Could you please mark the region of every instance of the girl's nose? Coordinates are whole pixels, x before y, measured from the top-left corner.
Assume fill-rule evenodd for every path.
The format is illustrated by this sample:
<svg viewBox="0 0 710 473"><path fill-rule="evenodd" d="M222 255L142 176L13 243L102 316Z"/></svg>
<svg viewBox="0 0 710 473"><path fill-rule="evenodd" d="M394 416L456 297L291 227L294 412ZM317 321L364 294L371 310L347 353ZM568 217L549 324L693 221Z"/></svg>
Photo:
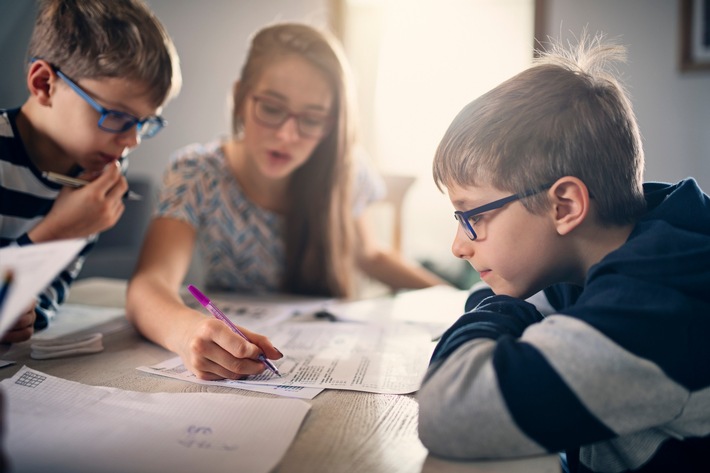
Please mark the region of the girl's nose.
<svg viewBox="0 0 710 473"><path fill-rule="evenodd" d="M298 129L297 117L290 116L278 129L277 136L285 141L295 141L300 137Z"/></svg>

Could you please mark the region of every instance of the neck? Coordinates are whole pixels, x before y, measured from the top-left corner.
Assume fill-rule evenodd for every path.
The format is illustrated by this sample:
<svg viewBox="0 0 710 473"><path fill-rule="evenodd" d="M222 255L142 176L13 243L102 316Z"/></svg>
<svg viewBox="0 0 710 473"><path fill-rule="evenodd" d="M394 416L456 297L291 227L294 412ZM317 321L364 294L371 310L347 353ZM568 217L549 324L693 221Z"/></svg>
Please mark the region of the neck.
<svg viewBox="0 0 710 473"><path fill-rule="evenodd" d="M261 208L285 215L287 210L289 179L273 179L263 175L254 161L246 156L243 142L232 139L223 145L223 150L227 164L233 176L239 183L246 197Z"/></svg>

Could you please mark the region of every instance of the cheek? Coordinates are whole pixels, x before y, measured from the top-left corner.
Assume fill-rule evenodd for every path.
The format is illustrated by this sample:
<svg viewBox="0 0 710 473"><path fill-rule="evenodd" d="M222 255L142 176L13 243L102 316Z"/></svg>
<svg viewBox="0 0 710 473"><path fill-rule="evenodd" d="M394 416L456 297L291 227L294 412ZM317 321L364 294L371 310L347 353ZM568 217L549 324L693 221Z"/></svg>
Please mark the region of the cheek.
<svg viewBox="0 0 710 473"><path fill-rule="evenodd" d="M86 120L86 117L76 116L65 116L55 131L55 141L60 144L63 148L72 154L80 154L82 151L93 148L101 142L101 137L104 133L98 128L97 120Z"/></svg>

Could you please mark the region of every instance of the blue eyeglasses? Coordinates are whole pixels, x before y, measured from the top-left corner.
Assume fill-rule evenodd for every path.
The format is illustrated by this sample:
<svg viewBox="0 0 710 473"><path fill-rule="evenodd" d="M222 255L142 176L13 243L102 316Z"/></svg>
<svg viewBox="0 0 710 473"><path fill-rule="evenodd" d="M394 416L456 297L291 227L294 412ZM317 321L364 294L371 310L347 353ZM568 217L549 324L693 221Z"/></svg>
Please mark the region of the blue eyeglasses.
<svg viewBox="0 0 710 473"><path fill-rule="evenodd" d="M142 119L136 117L127 113L119 111L107 109L95 101L92 97L57 68L52 66L56 74L63 80L80 96L100 114L98 122L98 127L105 131L113 133L121 133L127 131L136 125L138 135L142 138L150 138L156 135L168 123L160 116L152 116Z"/></svg>
<svg viewBox="0 0 710 473"><path fill-rule="evenodd" d="M477 235L473 227L480 219L481 214L494 210L499 209L514 201L531 196L549 189L553 183L544 186L529 190L509 196L475 208L468 211L455 211L454 216L464 230L469 239L473 241L477 239Z"/></svg>

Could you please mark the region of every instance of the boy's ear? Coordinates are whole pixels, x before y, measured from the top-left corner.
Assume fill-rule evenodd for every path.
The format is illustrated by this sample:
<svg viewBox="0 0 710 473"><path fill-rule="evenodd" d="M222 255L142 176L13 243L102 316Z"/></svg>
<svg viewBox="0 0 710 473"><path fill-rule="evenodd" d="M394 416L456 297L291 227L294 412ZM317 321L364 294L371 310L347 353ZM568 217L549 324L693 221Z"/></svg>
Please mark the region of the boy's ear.
<svg viewBox="0 0 710 473"><path fill-rule="evenodd" d="M588 188L580 179L570 176L565 176L556 181L550 189L549 194L552 206L554 222L557 232L561 235L566 235L576 228L584 222L589 212L590 201Z"/></svg>
<svg viewBox="0 0 710 473"><path fill-rule="evenodd" d="M27 76L27 84L30 94L42 105L50 105L52 96L56 86L57 76L50 64L43 60L35 60L30 64Z"/></svg>

